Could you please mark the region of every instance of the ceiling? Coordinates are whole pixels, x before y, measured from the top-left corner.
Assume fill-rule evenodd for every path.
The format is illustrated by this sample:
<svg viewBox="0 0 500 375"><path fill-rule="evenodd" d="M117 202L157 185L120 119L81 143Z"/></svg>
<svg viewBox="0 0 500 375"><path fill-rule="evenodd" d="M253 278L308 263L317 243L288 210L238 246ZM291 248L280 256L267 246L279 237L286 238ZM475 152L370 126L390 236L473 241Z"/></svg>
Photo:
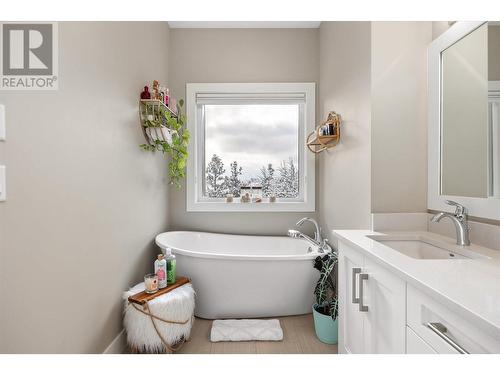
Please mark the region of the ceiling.
<svg viewBox="0 0 500 375"><path fill-rule="evenodd" d="M168 21L170 28L318 28L321 22L319 21Z"/></svg>

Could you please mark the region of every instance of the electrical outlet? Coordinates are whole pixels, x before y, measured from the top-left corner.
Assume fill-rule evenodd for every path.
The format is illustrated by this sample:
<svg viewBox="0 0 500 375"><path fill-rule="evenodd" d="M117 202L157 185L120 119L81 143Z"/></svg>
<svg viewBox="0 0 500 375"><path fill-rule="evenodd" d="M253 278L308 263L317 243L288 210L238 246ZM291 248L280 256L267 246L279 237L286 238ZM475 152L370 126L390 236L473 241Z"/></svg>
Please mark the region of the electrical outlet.
<svg viewBox="0 0 500 375"><path fill-rule="evenodd" d="M6 167L2 165L0 165L0 201L5 201L6 199Z"/></svg>

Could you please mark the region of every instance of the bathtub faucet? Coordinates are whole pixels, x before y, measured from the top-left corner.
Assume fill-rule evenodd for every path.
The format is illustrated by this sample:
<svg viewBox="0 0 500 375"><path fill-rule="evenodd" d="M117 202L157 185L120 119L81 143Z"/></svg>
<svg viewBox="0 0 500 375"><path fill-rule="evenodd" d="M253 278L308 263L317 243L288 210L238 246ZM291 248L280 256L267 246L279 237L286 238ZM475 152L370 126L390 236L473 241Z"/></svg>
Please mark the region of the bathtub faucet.
<svg viewBox="0 0 500 375"><path fill-rule="evenodd" d="M313 219L308 217L305 217L301 219L296 223L296 226L300 227L307 221L312 223L315 227L314 239L319 243L323 243L323 239L321 233L321 229L318 224L316 220Z"/></svg>
<svg viewBox="0 0 500 375"><path fill-rule="evenodd" d="M302 219L297 222L296 226L301 226L304 222L308 221L312 222L315 226L315 232L314 239L301 232L297 230L289 229L287 233L289 237L298 239L302 238L313 244L314 246L318 247L318 251L322 253L327 252L331 252L332 250L331 246L328 244L328 240L323 238L321 234L321 229L318 224L314 219L308 218L307 217Z"/></svg>

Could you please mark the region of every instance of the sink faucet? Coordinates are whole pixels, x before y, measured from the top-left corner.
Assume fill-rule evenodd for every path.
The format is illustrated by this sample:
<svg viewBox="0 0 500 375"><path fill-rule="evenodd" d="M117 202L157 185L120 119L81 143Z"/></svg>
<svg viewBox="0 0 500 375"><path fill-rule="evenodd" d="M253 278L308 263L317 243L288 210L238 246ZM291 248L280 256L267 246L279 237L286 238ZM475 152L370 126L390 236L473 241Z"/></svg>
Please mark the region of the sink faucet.
<svg viewBox="0 0 500 375"><path fill-rule="evenodd" d="M448 213L442 212L438 213L431 218L431 221L437 223L442 219L446 217L452 220L455 226L457 239L457 245L464 246L470 245L469 232L470 229L468 225L467 218L467 212L466 208L462 205L456 202L450 200L446 200L445 203L456 207L455 213L453 215Z"/></svg>
<svg viewBox="0 0 500 375"><path fill-rule="evenodd" d="M321 234L321 229L318 224L315 220L311 218L305 217L298 221L296 225L301 226L304 222L308 221L314 224L315 230L314 239L301 232L297 230L289 229L287 235L292 238L303 238L314 245L318 247L320 253L331 252L332 250L331 246L328 244L328 240L323 238Z"/></svg>

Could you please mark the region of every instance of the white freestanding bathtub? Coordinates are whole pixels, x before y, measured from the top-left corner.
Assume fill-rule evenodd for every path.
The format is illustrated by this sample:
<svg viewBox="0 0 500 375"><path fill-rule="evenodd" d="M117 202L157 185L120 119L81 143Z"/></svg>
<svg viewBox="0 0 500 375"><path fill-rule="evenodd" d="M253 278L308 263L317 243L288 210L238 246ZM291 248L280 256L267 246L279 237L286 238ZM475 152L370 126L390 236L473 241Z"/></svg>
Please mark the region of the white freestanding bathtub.
<svg viewBox="0 0 500 375"><path fill-rule="evenodd" d="M192 280L196 295L196 304L195 315L202 318L212 319L221 318L255 318L304 314L311 312L314 300L313 291L320 274L313 266L314 258L321 254L305 240L274 236L249 236L180 231L160 233L156 238L156 243L163 250L170 246L177 259L177 274L188 277Z"/></svg>

